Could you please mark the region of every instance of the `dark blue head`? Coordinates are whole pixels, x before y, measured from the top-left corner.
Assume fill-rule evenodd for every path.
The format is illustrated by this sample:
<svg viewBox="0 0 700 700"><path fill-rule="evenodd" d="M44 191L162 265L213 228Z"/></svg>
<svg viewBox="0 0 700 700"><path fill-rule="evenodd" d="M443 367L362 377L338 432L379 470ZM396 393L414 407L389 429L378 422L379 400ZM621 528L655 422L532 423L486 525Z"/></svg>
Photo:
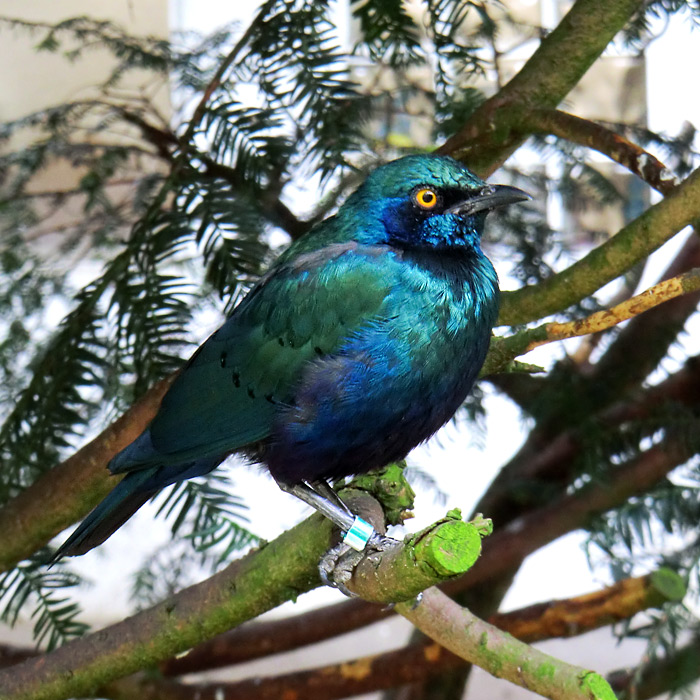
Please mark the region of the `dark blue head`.
<svg viewBox="0 0 700 700"><path fill-rule="evenodd" d="M343 209L352 211L353 219L363 221L362 243L387 243L396 247L416 249L423 248L438 249L454 247L478 248L486 214L495 207L530 199L529 195L513 187L487 184L459 162L449 157L433 155L416 155L402 158L379 167L371 173L365 182L347 202Z"/></svg>

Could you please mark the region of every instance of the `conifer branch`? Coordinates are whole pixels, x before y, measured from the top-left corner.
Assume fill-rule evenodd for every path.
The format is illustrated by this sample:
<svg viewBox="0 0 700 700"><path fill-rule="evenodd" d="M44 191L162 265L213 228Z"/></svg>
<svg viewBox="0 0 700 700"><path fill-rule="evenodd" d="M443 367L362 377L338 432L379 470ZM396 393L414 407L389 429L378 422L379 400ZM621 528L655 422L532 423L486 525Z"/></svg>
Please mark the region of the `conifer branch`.
<svg viewBox="0 0 700 700"><path fill-rule="evenodd" d="M94 439L69 458L44 474L23 492L0 509L0 530L3 534L0 544L0 571L6 571L44 545L54 536L89 512L115 485L116 477L111 476L106 467L109 460L138 436L157 412L162 398L175 376L158 383L142 396L132 407Z"/></svg>
<svg viewBox="0 0 700 700"><path fill-rule="evenodd" d="M546 483L561 490L571 483L576 473L575 462L585 445L585 434L580 425L573 425L545 439L535 431L512 459L502 468L476 506L477 510L489 513L496 522L506 524L540 502L540 495L533 492L529 498L520 491L516 494L513 484L532 483ZM626 421L645 421L658 406L674 403L692 406L700 392L700 361L692 357L683 368L663 381L636 394L634 399L618 402L592 415L592 424L615 430Z"/></svg>
<svg viewBox="0 0 700 700"><path fill-rule="evenodd" d="M279 227L295 239L307 232L311 227L311 223L298 219L277 195L274 187L269 187L256 193L261 212L274 225ZM156 148L159 156L173 167L177 160L174 149L180 142L172 132L154 126L141 117L121 108L120 113L126 121L135 125L140 129L142 136ZM198 172L198 176L206 178L221 178L235 189L249 186L234 168L218 162L206 154L189 146L188 153L202 163L204 169Z"/></svg>
<svg viewBox="0 0 700 700"><path fill-rule="evenodd" d="M700 677L700 665L697 660L700 656L700 639L696 636L692 641L666 656L654 660L637 669L623 669L610 673L607 678L613 690L622 697L646 700L670 693L672 698L676 692L681 691Z"/></svg>

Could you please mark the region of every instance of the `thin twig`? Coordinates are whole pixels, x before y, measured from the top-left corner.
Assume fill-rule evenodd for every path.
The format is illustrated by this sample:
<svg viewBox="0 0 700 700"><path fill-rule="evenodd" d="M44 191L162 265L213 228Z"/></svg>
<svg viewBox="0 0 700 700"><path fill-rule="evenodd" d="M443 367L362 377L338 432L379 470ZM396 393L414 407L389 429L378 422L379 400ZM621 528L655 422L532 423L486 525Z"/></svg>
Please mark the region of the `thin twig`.
<svg viewBox="0 0 700 700"><path fill-rule="evenodd" d="M525 113L522 122L518 127L528 134L540 134L553 135L579 145L595 150L621 165L665 196L677 185L677 180L666 166L650 153L604 125L558 110L535 109Z"/></svg>
<svg viewBox="0 0 700 700"><path fill-rule="evenodd" d="M539 346L553 341L577 337L606 330L679 296L697 291L700 287L700 268L695 268L687 272L659 283L643 292L608 309L593 313L585 318L563 323L551 323L545 324L547 338L543 340L534 340L527 347L526 352Z"/></svg>

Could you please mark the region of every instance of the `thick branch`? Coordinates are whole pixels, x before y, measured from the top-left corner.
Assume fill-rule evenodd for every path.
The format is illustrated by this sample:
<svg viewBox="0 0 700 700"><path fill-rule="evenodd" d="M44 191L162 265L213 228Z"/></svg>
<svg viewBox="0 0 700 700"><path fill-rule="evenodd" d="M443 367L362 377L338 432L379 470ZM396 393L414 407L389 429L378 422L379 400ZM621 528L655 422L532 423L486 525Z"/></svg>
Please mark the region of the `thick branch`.
<svg viewBox="0 0 700 700"><path fill-rule="evenodd" d="M96 689L117 678L155 664L260 614L319 585L316 563L331 543L331 523L317 514L202 583L184 590L163 603L94 634L66 645L51 653L0 672L0 689L3 700L52 700L94 693ZM380 602L412 599L424 588L464 572L478 555L479 527L461 522L454 513L408 542L382 555L371 554L365 558L352 582L358 592Z"/></svg>
<svg viewBox="0 0 700 700"><path fill-rule="evenodd" d="M403 649L294 673L216 685L218 697L257 700L286 696L303 698L307 700L327 700L394 687L407 683L421 681L464 665L464 661L434 642L426 641ZM647 576L625 580L600 591L571 599L553 601L491 617L489 623L527 643L557 636L569 637L630 617L640 611L669 601L682 599L686 589L679 576L673 572L663 569ZM130 677L111 684L99 693L111 698L169 698L173 697L204 698L212 690L205 685L189 684L183 688L174 684L140 677ZM240 660L240 644L233 633L219 638L218 661L228 655L230 664ZM189 664L181 669L182 673L196 672L227 664L207 664L202 656L200 665ZM26 658L37 654L28 650L9 650L4 656ZM199 650L213 647L212 643L199 646Z"/></svg>
<svg viewBox="0 0 700 700"><path fill-rule="evenodd" d="M626 579L600 591L583 596L534 605L526 608L492 616L488 622L527 643L550 638L575 636L632 616L650 607L657 607L670 600L681 600L686 592L683 583L675 572L664 569L640 578ZM277 635L286 630L292 635L303 633L307 620L312 624L320 611L312 611L309 618L292 617L270 623L259 623L228 633L201 645L181 659L172 659L159 667L165 675L173 676L197 672L234 664L309 644L329 636L311 638L307 635L297 636L282 646L264 635ZM383 675L397 663L383 654L384 659L375 664L359 659L350 663L366 668L374 675ZM346 627L343 604L334 607L336 614L335 619L340 628L333 630L334 637L356 627ZM424 651L422 660L429 665L436 665L439 659ZM326 667L308 673L327 676L335 673ZM412 661L403 658L399 665L413 665ZM353 689L348 695L367 691ZM393 686L375 685L374 689ZM341 666L341 674L346 675Z"/></svg>
<svg viewBox="0 0 700 700"><path fill-rule="evenodd" d="M536 107L555 108L579 82L588 69L602 53L614 37L644 4L638 0L615 0L602 4L596 0L578 0L559 24L542 42L539 47L513 79L474 113L465 127L447 141L439 150L469 164L472 169L484 176L494 171L507 159L523 140L522 131L514 131L522 119L521 112Z"/></svg>
<svg viewBox="0 0 700 700"><path fill-rule="evenodd" d="M464 666L464 660L433 641L426 641L397 650L294 673L230 683L180 685L146 678L130 678L115 682L100 692L114 700L136 697L152 700L190 700L212 698L227 700L270 700L282 697L299 698L306 700L331 700L422 681ZM567 600L555 601L494 617L489 622L505 632L514 633L523 642L539 640L552 636L572 636L630 616L643 609L682 597L686 590L676 573L663 570L648 576L624 581L598 592ZM508 639L501 633L497 633L501 640ZM483 641L479 638L476 646L480 648ZM530 680L523 674L521 681ZM426 616L434 612L428 609Z"/></svg>
<svg viewBox="0 0 700 700"><path fill-rule="evenodd" d="M16 699L57 700L61 698L90 695L107 682L158 662L259 614L319 584L315 563L331 542L331 524L319 516L313 516L268 545L236 562L208 580L184 590L161 604L87 637L68 644L49 654L0 672L0 694L5 700Z"/></svg>
<svg viewBox="0 0 700 700"><path fill-rule="evenodd" d="M304 613L270 621L257 622L225 633L196 647L184 656L169 659L158 667L165 676L176 676L230 665L287 651L342 635L383 619L393 614L392 608L368 604L360 599L353 599Z"/></svg>
<svg viewBox="0 0 700 700"><path fill-rule="evenodd" d="M516 291L503 293L499 325L519 325L564 310L593 293L609 282L623 274L634 265L647 257L675 234L700 216L700 169L693 172L684 182L673 189L665 199L648 209L609 240L563 271L534 286L528 286Z"/></svg>

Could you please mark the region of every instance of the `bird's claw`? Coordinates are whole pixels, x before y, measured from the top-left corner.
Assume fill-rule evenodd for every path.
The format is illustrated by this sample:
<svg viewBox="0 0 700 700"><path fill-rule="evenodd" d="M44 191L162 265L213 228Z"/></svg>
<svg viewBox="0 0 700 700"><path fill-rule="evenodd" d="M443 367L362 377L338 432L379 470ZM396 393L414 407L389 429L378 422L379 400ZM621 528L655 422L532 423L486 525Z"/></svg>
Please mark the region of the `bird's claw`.
<svg viewBox="0 0 700 700"><path fill-rule="evenodd" d="M346 544L341 543L330 549L321 559L319 563L319 572L322 582L326 585L337 588L341 592L348 597L358 597L355 593L349 590L346 584L350 581L355 568L366 556L387 551L397 545L399 541L375 533L368 542L365 550L358 552Z"/></svg>
<svg viewBox="0 0 700 700"><path fill-rule="evenodd" d="M364 552L358 552L350 547L346 544L340 543L329 550L321 559L319 563L319 572L321 580L325 585L336 588L349 598L358 596L347 588L346 583L350 580L353 571L355 567L364 556Z"/></svg>

